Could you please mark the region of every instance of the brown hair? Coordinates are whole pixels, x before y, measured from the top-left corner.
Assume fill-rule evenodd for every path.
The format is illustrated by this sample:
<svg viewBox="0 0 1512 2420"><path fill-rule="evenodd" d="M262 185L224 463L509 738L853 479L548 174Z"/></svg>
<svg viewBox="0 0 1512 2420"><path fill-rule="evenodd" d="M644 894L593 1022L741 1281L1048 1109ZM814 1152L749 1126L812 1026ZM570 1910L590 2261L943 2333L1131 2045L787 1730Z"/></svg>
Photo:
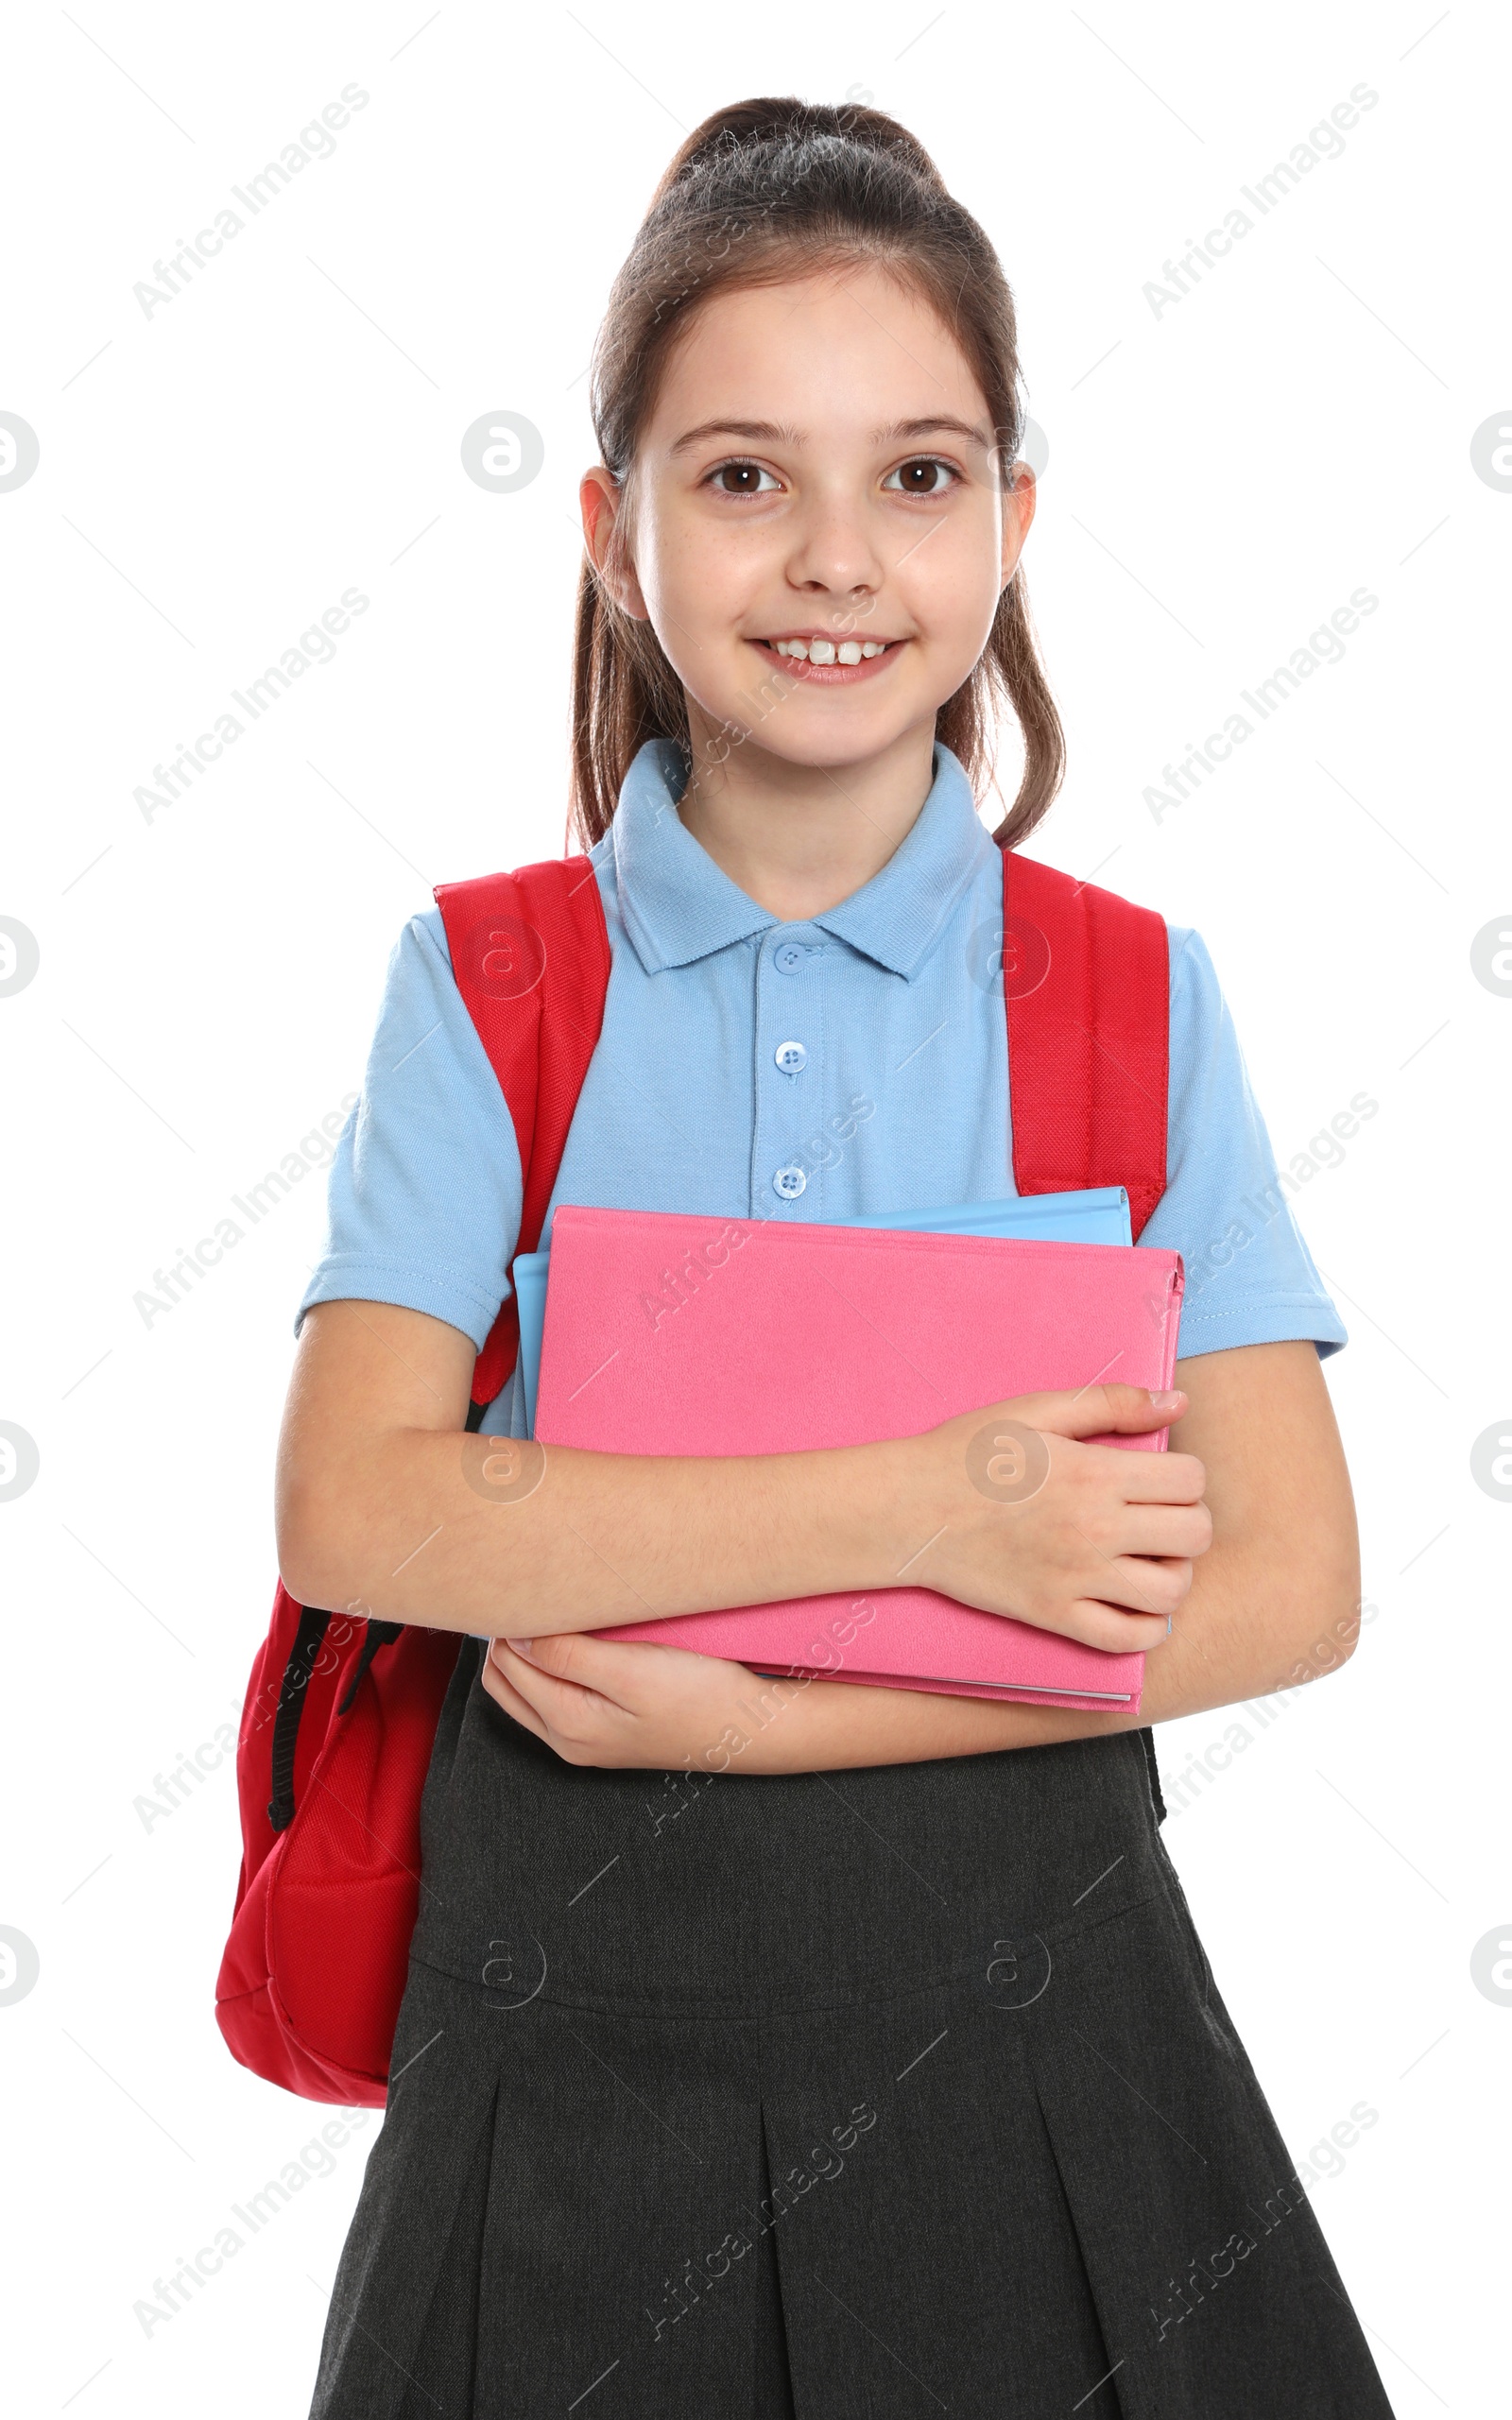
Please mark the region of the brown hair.
<svg viewBox="0 0 1512 2420"><path fill-rule="evenodd" d="M716 112L690 135L668 166L611 292L592 363L592 410L604 465L625 485L669 353L698 303L719 290L770 283L849 261L875 264L918 289L959 340L988 404L1003 476L1023 437L1013 300L993 248L977 222L950 196L931 158L899 122L872 108L809 105L793 98L754 98ZM685 694L650 625L624 613L585 558L577 602L572 716L573 819L584 847L608 831L629 762L646 738L664 735L690 752ZM1016 800L993 836L1006 847L1020 843L1044 815L1064 776L1064 734L1035 644L1021 569L1002 592L986 649L971 676L938 711L936 736L960 759L978 795L992 778L996 705L1005 696L1021 725L1026 761ZM622 512L610 546L624 544Z"/></svg>

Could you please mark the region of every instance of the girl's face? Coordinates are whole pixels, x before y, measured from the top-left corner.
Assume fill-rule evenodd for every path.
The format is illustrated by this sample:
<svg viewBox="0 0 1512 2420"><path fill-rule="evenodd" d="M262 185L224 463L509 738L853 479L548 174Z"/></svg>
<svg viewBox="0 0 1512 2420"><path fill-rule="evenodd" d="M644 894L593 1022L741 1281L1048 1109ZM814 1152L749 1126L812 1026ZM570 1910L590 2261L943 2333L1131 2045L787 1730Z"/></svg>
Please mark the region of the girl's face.
<svg viewBox="0 0 1512 2420"><path fill-rule="evenodd" d="M695 764L722 762L735 745L799 764L840 767L877 757L922 728L932 736L936 713L976 665L1033 514L1034 483L1023 465L1012 489L993 447L989 410L961 349L922 300L869 266L718 295L702 306L670 360L637 456L630 568L615 592L627 611L648 619L688 695ZM598 560L618 493L601 468L584 481L585 518Z"/></svg>

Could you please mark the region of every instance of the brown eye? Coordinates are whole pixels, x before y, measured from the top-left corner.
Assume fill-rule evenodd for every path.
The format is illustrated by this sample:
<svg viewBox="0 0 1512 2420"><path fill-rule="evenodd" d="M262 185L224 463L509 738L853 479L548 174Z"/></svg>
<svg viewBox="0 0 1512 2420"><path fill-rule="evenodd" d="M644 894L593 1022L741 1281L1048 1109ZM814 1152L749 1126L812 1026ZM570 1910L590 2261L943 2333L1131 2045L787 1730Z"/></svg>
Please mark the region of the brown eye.
<svg viewBox="0 0 1512 2420"><path fill-rule="evenodd" d="M947 482L957 482L959 475L950 464L937 457L919 457L899 467L888 478L888 487L895 479L900 484L893 491L918 497L934 497L949 492Z"/></svg>
<svg viewBox="0 0 1512 2420"><path fill-rule="evenodd" d="M719 466L711 475L711 484L728 495L743 497L754 496L764 492L759 484L761 480L770 476L760 465L747 461L731 461Z"/></svg>

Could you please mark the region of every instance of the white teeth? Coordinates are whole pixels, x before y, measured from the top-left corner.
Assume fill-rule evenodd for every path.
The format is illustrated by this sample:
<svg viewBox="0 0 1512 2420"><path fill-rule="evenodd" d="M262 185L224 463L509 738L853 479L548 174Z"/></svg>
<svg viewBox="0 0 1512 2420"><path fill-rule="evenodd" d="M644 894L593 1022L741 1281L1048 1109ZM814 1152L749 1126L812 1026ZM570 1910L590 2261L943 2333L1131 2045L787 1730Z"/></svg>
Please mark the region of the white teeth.
<svg viewBox="0 0 1512 2420"><path fill-rule="evenodd" d="M835 642L820 639L811 640L795 639L771 642L779 656L828 665L838 661L841 664L851 665L885 652L889 643L847 641L836 646Z"/></svg>

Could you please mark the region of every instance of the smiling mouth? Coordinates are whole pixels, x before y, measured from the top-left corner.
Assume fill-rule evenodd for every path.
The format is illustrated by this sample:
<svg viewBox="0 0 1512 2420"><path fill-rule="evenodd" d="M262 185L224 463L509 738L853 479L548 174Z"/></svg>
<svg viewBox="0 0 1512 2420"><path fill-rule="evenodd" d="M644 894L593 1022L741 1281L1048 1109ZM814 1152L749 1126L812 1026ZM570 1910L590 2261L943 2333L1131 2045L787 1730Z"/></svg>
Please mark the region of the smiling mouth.
<svg viewBox="0 0 1512 2420"><path fill-rule="evenodd" d="M814 634L756 641L759 644L787 661L806 661L822 666L838 663L850 666L873 660L902 643L849 640L838 642Z"/></svg>
<svg viewBox="0 0 1512 2420"><path fill-rule="evenodd" d="M809 634L750 642L792 685L820 688L848 687L884 676L888 666L900 658L906 641L839 641Z"/></svg>

